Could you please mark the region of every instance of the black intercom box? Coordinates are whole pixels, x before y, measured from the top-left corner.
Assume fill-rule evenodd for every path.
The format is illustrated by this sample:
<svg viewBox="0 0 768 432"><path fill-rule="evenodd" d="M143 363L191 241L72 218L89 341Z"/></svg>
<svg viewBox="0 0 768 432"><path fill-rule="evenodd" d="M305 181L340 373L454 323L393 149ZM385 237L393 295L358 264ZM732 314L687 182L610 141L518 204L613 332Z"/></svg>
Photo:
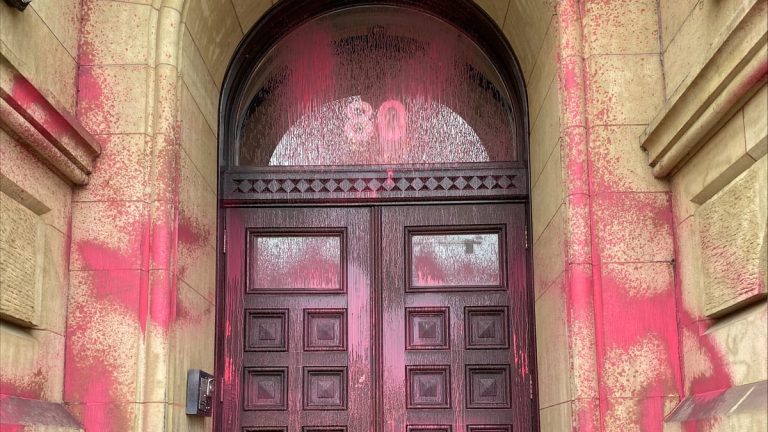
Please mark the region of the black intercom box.
<svg viewBox="0 0 768 432"><path fill-rule="evenodd" d="M212 375L198 369L189 369L187 376L187 387L186 410L186 414L190 415L205 416L211 416L215 386L215 382Z"/></svg>

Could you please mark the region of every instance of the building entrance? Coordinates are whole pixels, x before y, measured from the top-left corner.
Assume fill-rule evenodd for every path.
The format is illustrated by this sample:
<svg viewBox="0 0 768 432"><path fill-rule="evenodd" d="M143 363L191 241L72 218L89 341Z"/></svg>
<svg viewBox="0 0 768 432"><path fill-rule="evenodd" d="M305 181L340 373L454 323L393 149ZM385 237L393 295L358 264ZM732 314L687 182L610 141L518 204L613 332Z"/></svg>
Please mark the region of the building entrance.
<svg viewBox="0 0 768 432"><path fill-rule="evenodd" d="M408 0L281 0L250 30L236 50L222 86L219 117L219 260L216 376L222 377L214 423L219 431L479 432L536 430L533 312L525 222L529 219L528 120L522 74L501 31L473 1L431 2Z"/></svg>
<svg viewBox="0 0 768 432"><path fill-rule="evenodd" d="M227 242L227 330L232 332L225 349L226 368L234 375L224 392L229 430L276 431L493 431L528 430L531 395L528 355L524 205L511 203L362 207L266 208L226 210Z"/></svg>

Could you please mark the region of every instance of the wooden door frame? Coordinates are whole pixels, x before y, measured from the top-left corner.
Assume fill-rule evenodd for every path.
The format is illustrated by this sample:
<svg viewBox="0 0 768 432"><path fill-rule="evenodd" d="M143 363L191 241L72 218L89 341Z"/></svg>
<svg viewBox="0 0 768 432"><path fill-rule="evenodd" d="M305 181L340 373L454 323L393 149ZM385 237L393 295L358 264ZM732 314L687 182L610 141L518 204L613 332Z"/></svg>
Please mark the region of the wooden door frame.
<svg viewBox="0 0 768 432"><path fill-rule="evenodd" d="M422 166L418 165L385 167L365 166L352 167L348 166L320 170L307 168L289 169L281 167L255 170L225 172L219 177L220 191L218 214L217 244L216 315L214 373L218 383L214 407L214 431L224 432L220 410L224 409L221 393L225 365L226 291L226 252L224 246L226 213L228 209L274 207L373 206L372 218L379 214L375 207L390 205L469 204L494 203L517 203L526 205L526 227L531 227L531 209L528 191L530 187L527 169L523 163L479 163L471 164ZM531 371L532 398L531 402L532 426L539 431L536 349L532 254L532 232L526 228L526 287L528 293L527 318L530 322L528 338L531 349L528 354ZM380 260L374 247L372 272L376 274ZM372 328L372 344L378 349L380 334ZM373 232L373 243L382 241L380 227ZM377 373L381 370L380 357L374 357L373 370ZM380 288L379 276L374 276L371 287L375 291ZM372 409L380 417L380 405L377 399ZM377 312L378 300L372 299L372 311Z"/></svg>

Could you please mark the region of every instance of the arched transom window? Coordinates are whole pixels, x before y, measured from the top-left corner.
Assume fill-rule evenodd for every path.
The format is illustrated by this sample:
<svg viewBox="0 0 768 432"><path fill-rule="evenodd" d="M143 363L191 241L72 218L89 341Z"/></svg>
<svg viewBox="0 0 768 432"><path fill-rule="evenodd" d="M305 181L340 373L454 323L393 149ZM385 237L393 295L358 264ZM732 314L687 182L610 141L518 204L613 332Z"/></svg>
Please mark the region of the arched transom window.
<svg viewBox="0 0 768 432"><path fill-rule="evenodd" d="M515 130L523 126L512 106L509 93L500 75L484 52L460 29L430 14L411 8L378 5L347 8L313 18L288 33L273 46L252 71L236 111L235 148L228 163L241 167L413 164L433 163L495 162L520 160L522 152Z"/></svg>

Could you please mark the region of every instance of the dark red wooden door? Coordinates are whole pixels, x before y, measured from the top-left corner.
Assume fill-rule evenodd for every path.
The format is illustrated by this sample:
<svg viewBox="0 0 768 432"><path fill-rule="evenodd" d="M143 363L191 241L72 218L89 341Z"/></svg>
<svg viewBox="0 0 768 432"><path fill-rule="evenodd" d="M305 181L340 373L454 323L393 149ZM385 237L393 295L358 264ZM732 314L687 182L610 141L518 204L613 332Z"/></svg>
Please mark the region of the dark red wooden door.
<svg viewBox="0 0 768 432"><path fill-rule="evenodd" d="M525 206L513 204L471 205L391 207L382 210L382 295L380 318L383 325L383 406L385 432L431 432L530 431L531 427L528 320L524 224Z"/></svg>
<svg viewBox="0 0 768 432"><path fill-rule="evenodd" d="M370 211L365 208L315 208L293 209L266 208L262 209L230 209L227 214L227 289L223 428L227 431L289 431L296 432L367 431L372 429L371 356L371 238Z"/></svg>
<svg viewBox="0 0 768 432"><path fill-rule="evenodd" d="M456 432L531 431L528 310L525 267L524 204L485 204L481 205L230 209L226 222L228 236L222 422L223 430L312 432L319 431Z"/></svg>

